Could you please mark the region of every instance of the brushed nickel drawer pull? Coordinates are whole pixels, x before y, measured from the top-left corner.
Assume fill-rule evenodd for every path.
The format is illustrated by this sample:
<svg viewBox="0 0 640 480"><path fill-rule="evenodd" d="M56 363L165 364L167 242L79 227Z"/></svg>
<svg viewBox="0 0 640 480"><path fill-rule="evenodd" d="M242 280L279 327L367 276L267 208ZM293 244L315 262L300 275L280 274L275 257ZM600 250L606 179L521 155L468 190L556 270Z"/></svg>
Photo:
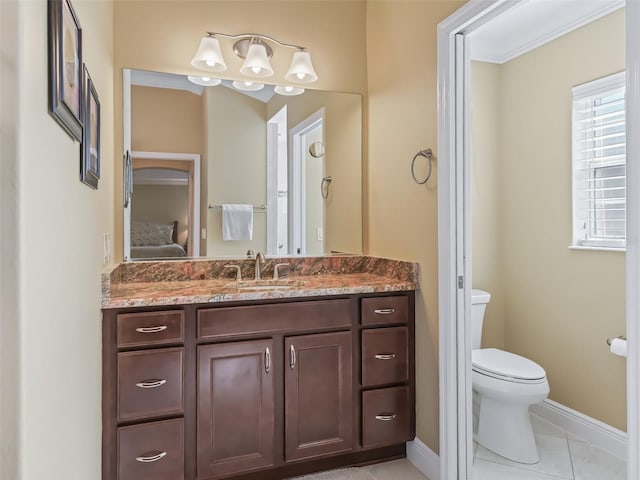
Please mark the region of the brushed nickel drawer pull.
<svg viewBox="0 0 640 480"><path fill-rule="evenodd" d="M136 328L136 331L140 333L157 333L165 330L168 328L165 324L160 326L148 327L142 327Z"/></svg>
<svg viewBox="0 0 640 480"><path fill-rule="evenodd" d="M386 308L382 309L378 309L374 310L374 313L382 315L386 315L395 313L395 308Z"/></svg>
<svg viewBox="0 0 640 480"><path fill-rule="evenodd" d="M157 380L148 380L137 383L136 384L137 387L146 389L155 388L159 387L167 383L167 380L163 379L159 379Z"/></svg>
<svg viewBox="0 0 640 480"><path fill-rule="evenodd" d="M376 354L375 357L375 359L382 360L390 360L395 358L396 356L396 354Z"/></svg>
<svg viewBox="0 0 640 480"><path fill-rule="evenodd" d="M386 413L382 414L376 415L376 420L385 421L390 421L395 419L396 418L396 414L389 414Z"/></svg>
<svg viewBox="0 0 640 480"><path fill-rule="evenodd" d="M167 452L159 452L158 454L146 456L139 456L135 459L139 462L145 463L149 463L157 461L163 458L167 455Z"/></svg>
<svg viewBox="0 0 640 480"><path fill-rule="evenodd" d="M295 349L293 345L291 345L290 348L290 368L293 369L295 368L296 362L296 356Z"/></svg>
<svg viewBox="0 0 640 480"><path fill-rule="evenodd" d="M266 347L265 354L265 370L267 374L269 374L271 369L271 356L270 351L268 347Z"/></svg>

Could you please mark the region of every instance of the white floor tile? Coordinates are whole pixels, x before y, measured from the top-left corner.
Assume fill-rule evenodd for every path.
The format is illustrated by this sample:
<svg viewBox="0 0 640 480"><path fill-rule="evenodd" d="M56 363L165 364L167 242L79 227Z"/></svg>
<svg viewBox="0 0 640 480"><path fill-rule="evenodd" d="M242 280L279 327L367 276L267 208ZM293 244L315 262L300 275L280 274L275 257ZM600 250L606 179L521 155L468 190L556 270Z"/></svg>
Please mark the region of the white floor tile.
<svg viewBox="0 0 640 480"><path fill-rule="evenodd" d="M615 457L597 448L585 441L577 440L575 436L571 436L569 440L569 446L575 474L575 480L624 480L626 477L626 462Z"/></svg>
<svg viewBox="0 0 640 480"><path fill-rule="evenodd" d="M511 467L506 465L500 464L478 459L475 459L473 467L473 480L558 480L559 477Z"/></svg>
<svg viewBox="0 0 640 480"><path fill-rule="evenodd" d="M555 425L548 421L534 414L530 414L534 434L542 434L562 438L566 438L566 433L564 429L560 427Z"/></svg>
<svg viewBox="0 0 640 480"><path fill-rule="evenodd" d="M567 441L563 433L562 437L546 435L547 434L536 434L536 442L540 459L538 463L530 465L514 462L498 455L480 446L478 448L476 458L509 466L518 469L553 475L561 478L573 480L573 474Z"/></svg>

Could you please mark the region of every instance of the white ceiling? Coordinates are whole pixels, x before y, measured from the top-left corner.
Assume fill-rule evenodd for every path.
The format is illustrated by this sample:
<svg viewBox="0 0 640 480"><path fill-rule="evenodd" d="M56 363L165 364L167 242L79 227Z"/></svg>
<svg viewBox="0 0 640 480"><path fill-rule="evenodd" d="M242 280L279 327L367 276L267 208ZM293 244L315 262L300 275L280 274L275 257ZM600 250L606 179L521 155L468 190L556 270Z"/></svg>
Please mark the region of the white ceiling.
<svg viewBox="0 0 640 480"><path fill-rule="evenodd" d="M188 177L189 179L188 172L165 168L142 168L133 170L133 181L134 185L188 185Z"/></svg>
<svg viewBox="0 0 640 480"><path fill-rule="evenodd" d="M470 33L471 40L471 58L475 60L501 64L589 23L624 6L626 0L522 0L506 11Z"/></svg>
<svg viewBox="0 0 640 480"><path fill-rule="evenodd" d="M188 80L187 76L183 75L169 73L138 70L131 70L131 81L132 85L182 90L201 95L205 87L195 84ZM275 95L274 85L266 84L263 89L256 91L247 91L236 89L232 84L232 80L223 80L220 87L225 87L263 102L266 103Z"/></svg>

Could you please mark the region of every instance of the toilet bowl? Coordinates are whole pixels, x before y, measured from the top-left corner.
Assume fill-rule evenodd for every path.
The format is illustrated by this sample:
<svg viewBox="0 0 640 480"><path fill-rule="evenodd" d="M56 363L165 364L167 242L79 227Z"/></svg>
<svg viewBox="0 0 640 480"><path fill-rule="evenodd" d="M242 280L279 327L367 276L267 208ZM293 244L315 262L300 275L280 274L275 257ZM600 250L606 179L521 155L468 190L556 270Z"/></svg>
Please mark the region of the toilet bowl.
<svg viewBox="0 0 640 480"><path fill-rule="evenodd" d="M501 456L520 463L531 464L539 462L539 458L529 414L529 406L543 401L548 395L550 390L545 371L536 363L523 357L497 349L480 349L472 351L472 385L479 397L479 415L477 431L475 438L476 442L485 448Z"/></svg>
<svg viewBox="0 0 640 480"><path fill-rule="evenodd" d="M478 444L499 455L516 462L528 464L538 463L539 458L529 414L529 406L543 401L548 395L550 391L545 371L540 365L524 357L494 348L480 349L482 326L485 308L490 299L490 293L473 289L472 295L472 387L474 392L479 398L479 408L477 430L474 434L474 438Z"/></svg>

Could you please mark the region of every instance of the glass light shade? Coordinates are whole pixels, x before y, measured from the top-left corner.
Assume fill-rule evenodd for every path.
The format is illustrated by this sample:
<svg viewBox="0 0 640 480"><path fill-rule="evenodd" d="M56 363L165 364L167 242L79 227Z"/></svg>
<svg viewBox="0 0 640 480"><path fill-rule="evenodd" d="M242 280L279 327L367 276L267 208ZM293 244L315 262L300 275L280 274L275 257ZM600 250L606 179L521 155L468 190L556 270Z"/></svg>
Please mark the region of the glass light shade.
<svg viewBox="0 0 640 480"><path fill-rule="evenodd" d="M274 89L277 94L288 96L293 96L302 94L305 90L304 88L291 86L285 86L277 85Z"/></svg>
<svg viewBox="0 0 640 480"><path fill-rule="evenodd" d="M218 78L214 78L203 76L196 76L188 75L188 80L195 84L202 86L216 86L221 84L222 80Z"/></svg>
<svg viewBox="0 0 640 480"><path fill-rule="evenodd" d="M256 83L248 81L234 81L232 84L235 89L246 91L256 91L260 90L264 88L264 84L260 83Z"/></svg>
<svg viewBox="0 0 640 480"><path fill-rule="evenodd" d="M206 36L201 39L200 44L191 62L194 67L204 70L208 70L218 72L226 70L227 66L221 51L220 44L217 38L210 36Z"/></svg>
<svg viewBox="0 0 640 480"><path fill-rule="evenodd" d="M243 75L260 78L272 76L274 72L269 61L266 49L261 43L252 43L249 47L245 60L240 70Z"/></svg>
<svg viewBox="0 0 640 480"><path fill-rule="evenodd" d="M300 51L294 52L294 55L290 66L284 78L292 82L307 83L316 81L318 77L312 64L310 54L306 51Z"/></svg>

